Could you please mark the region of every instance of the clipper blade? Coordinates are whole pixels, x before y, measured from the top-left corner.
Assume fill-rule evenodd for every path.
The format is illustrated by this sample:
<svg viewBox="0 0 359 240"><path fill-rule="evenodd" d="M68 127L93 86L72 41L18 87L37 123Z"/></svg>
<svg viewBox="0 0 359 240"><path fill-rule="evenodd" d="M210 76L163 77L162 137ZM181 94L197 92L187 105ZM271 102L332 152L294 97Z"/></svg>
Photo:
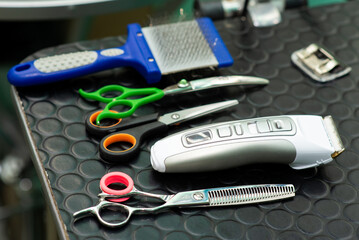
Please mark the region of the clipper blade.
<svg viewBox="0 0 359 240"><path fill-rule="evenodd" d="M327 133L329 139L334 149L334 151L331 156L334 158L341 154L345 149L338 132L333 119L329 114L329 116L325 116L323 119L324 126Z"/></svg>

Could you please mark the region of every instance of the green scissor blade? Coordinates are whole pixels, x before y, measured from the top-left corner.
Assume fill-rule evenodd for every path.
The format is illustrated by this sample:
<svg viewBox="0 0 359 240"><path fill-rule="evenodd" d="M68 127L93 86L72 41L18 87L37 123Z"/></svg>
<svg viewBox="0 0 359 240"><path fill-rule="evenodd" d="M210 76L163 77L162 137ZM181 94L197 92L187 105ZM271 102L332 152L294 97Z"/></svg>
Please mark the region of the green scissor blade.
<svg viewBox="0 0 359 240"><path fill-rule="evenodd" d="M230 86L254 86L267 85L269 82L269 80L263 78L251 76L246 76L235 75L231 76L222 76L206 78L195 80L189 81L182 79L178 84L170 86L164 89L163 90L166 95L173 95L177 94L190 92L197 91L214 88Z"/></svg>

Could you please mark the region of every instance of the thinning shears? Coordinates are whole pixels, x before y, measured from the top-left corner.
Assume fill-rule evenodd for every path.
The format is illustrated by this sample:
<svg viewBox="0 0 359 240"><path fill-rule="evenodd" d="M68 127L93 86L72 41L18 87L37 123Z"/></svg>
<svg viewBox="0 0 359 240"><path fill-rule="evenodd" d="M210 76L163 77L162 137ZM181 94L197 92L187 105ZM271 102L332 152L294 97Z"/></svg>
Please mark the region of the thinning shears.
<svg viewBox="0 0 359 240"><path fill-rule="evenodd" d="M120 227L127 223L132 215L136 213L153 213L165 208L174 207L201 207L222 206L250 204L278 200L293 197L295 196L295 187L291 184L273 184L253 185L217 188L189 191L180 192L176 194L165 195L159 194L154 194L141 191L135 188L133 180L127 174L120 172L112 172L103 176L100 181L100 188L103 192L98 195L99 199L99 203L95 206L78 211L73 214L74 219L84 218L90 214L95 215L102 224L109 227ZM127 201L132 196L139 196L151 198L155 198L161 200L164 204L153 207L135 207L126 205L121 202ZM102 215L104 209L115 211L118 218L111 221L106 221ZM116 190L111 188L110 185L118 183L125 185L126 189Z"/></svg>
<svg viewBox="0 0 359 240"><path fill-rule="evenodd" d="M97 126L94 122L96 113L90 115L86 121L86 127L89 132L99 137L103 137L99 146L99 150L101 158L110 162L115 162L121 160L128 160L135 156L139 151L141 143L145 138L151 135L156 135L167 131L168 126L176 124L222 110L238 104L238 100L229 100L205 105L168 113L160 116L158 113L132 118L120 119L108 126ZM120 146L116 146L116 144L123 144Z"/></svg>
<svg viewBox="0 0 359 240"><path fill-rule="evenodd" d="M245 76L222 76L218 77L213 77L190 81L182 80L177 84L168 87L162 90L157 88L129 88L118 85L109 85L101 88L93 92L86 92L79 88L79 93L82 97L106 103L107 104L103 111L97 114L96 119L96 124L99 125L101 120L108 118L117 119L129 117L135 112L137 108L144 105L158 100L168 95L173 95L196 91L213 88L220 87L238 85L265 85L269 83L269 80L257 77ZM129 107L129 109L123 112L111 111L114 107L120 105ZM109 92L114 92L114 91L122 93L118 96L114 97L105 97L104 95ZM131 97L136 97L137 97L144 96L136 99L128 99Z"/></svg>

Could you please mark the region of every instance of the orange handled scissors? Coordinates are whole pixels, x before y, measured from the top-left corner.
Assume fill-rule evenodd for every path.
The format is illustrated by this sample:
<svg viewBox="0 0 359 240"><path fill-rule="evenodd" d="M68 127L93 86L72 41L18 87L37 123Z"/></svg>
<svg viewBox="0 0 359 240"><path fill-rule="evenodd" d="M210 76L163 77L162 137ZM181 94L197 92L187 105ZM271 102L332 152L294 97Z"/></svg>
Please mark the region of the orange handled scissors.
<svg viewBox="0 0 359 240"><path fill-rule="evenodd" d="M147 116L139 117L131 119L117 120L110 126L98 126L93 122L96 114L91 114L86 123L87 129L92 133L98 136L106 136L102 138L99 148L101 158L110 162L115 162L123 160L128 160L134 157L139 151L141 143L144 139L151 135L155 135L166 132L168 128L168 126L176 124L222 110L238 104L238 100L228 100L230 101L225 101L196 107L169 113L159 116L159 114L152 114ZM119 144L126 145L119 150L114 148Z"/></svg>

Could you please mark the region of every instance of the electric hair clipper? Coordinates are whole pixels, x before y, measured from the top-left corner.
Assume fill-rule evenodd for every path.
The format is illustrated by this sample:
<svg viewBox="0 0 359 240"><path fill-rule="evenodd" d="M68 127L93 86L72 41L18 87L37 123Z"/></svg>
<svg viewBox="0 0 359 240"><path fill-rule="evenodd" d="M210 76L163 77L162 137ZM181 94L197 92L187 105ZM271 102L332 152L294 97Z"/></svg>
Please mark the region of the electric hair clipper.
<svg viewBox="0 0 359 240"><path fill-rule="evenodd" d="M211 124L187 130L171 135L156 142L151 149L151 163L154 169L160 172L191 172L210 171L226 169L254 163L278 163L287 164L294 169L304 169L317 166L331 162L337 156L345 150L331 115L325 117L310 115L282 115L278 116L265 117Z"/></svg>

